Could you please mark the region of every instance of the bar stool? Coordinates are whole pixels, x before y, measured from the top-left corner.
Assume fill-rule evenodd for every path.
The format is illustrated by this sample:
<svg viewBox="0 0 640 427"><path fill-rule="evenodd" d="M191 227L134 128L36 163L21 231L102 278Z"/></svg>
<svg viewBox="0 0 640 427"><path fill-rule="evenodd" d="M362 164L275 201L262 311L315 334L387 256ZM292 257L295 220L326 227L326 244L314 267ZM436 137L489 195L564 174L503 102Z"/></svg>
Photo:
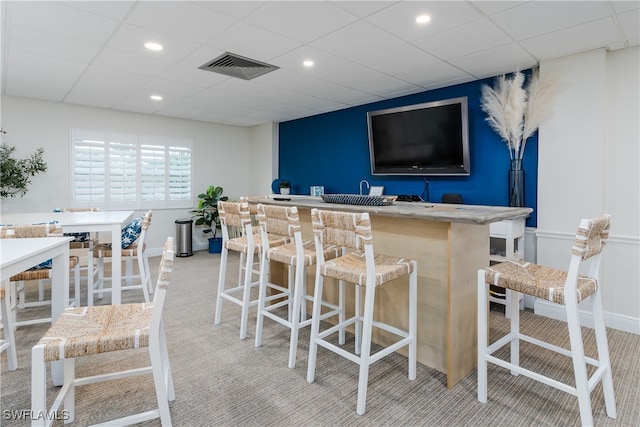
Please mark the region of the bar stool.
<svg viewBox="0 0 640 427"><path fill-rule="evenodd" d="M306 301L314 301L313 295L306 295L306 267L315 265L317 257L314 242L310 240L303 241L299 217L297 207L287 207L257 204L257 215L263 248L261 260L260 285L256 328L255 347L261 347L264 316L290 329L289 368L295 368L299 330L311 324L311 319L306 317ZM269 270L271 261L288 265L288 280L289 288L282 289L269 281ZM331 304L325 300L320 302L330 310L322 314L320 320L339 315L340 322L344 320L344 281L339 282L339 304ZM268 237L269 232L287 236L294 242L271 248ZM335 258L343 252L337 246L327 246L322 249L325 260ZM277 310L288 305L287 318L278 314ZM267 288L276 288L281 292L267 296ZM341 329L340 343L344 345L344 329ZM279 300L269 305L265 305L275 300Z"/></svg>
<svg viewBox="0 0 640 427"><path fill-rule="evenodd" d="M238 202L218 201L219 218L221 225L223 241L220 262L220 268L218 284L218 291L216 301L215 324L220 324L221 320L223 298L241 307L240 339L246 339L249 308L258 303L258 298L251 299L251 289L259 285L260 280L252 281L253 271L253 259L256 254L260 255L262 248L262 242L259 235L254 234L249 206L247 202ZM240 265L238 283L231 288L226 289L226 273L229 251L239 252L240 256ZM268 237L270 248L290 242L288 237L269 233ZM241 236L231 238L238 228L240 230Z"/></svg>
<svg viewBox="0 0 640 427"><path fill-rule="evenodd" d="M416 377L417 281L417 265L415 261L375 253L373 248L371 222L368 213L358 213L327 211L312 209L311 213L317 258L316 275L307 378L310 383L314 381L317 349L319 345L360 365L357 405L357 412L360 416L365 413L369 366L375 362L404 346L408 346L408 378L413 381ZM408 331L373 319L376 288L390 281L405 276L409 276ZM319 331L320 321L320 311L324 276L355 284L355 309L354 316L322 332ZM324 339L339 330L355 323L355 354L344 349ZM372 330L373 326L398 336L400 340L371 355ZM331 260L324 260L323 246L331 244L352 249L350 253ZM365 286L364 314L360 313L361 286Z"/></svg>
<svg viewBox="0 0 640 427"><path fill-rule="evenodd" d="M487 403L487 363L492 363L510 370L513 375L521 374L577 397L583 426L593 426L590 395L598 382L602 379L607 416L616 419L616 409L599 279L599 272L602 250L610 228L610 215L605 215L590 219L583 219L580 223L572 249L571 261L567 272L523 261L507 261L478 271L478 401ZM512 291L516 297L521 292L565 307L570 341L570 350L530 337L519 332L519 320L518 297L511 298L511 332L488 346L488 305L487 298L489 285L496 285ZM575 387L521 367L519 360L519 344L520 340L548 349L572 358L575 378ZM585 356L578 310L578 304L590 297L592 301L593 317L599 361ZM492 354L510 342L510 362L497 358ZM581 263L591 258L589 273L585 276L578 273ZM586 363L597 367L592 376L588 377Z"/></svg>

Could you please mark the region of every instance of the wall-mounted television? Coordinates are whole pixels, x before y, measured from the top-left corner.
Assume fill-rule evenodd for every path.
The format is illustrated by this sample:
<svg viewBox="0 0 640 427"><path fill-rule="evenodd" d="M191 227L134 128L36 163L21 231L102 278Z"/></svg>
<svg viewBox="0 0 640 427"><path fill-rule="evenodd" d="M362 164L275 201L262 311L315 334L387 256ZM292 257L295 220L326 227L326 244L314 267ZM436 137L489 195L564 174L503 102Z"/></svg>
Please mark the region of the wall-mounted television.
<svg viewBox="0 0 640 427"><path fill-rule="evenodd" d="M367 112L368 129L371 169L373 175L470 175L468 116L468 104L467 97L455 98L376 111Z"/></svg>

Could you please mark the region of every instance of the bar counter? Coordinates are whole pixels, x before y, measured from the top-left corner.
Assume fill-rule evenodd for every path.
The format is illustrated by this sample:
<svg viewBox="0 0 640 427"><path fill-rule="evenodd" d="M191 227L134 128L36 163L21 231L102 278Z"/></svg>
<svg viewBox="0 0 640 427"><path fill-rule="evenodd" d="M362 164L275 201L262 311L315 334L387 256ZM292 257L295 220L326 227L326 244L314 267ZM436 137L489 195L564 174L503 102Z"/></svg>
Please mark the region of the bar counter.
<svg viewBox="0 0 640 427"><path fill-rule="evenodd" d="M476 367L477 334L476 330L477 306L477 270L489 265L489 223L526 217L532 212L532 208L518 208L470 205L453 205L434 203L396 202L387 206L367 206L326 203L318 196L284 196L274 195L264 197L251 197L247 200L252 204L259 203L298 207L304 239L312 239L310 212L313 208L354 212L368 212L372 220L374 250L381 253L416 260L418 264L418 335L417 358L419 362L446 374L447 388L451 388ZM377 293L375 318L402 328L407 328L407 302L408 286L406 279L398 279L383 285ZM272 265L271 280L277 282L287 282L283 269ZM373 340L384 345L394 342L383 331L375 330ZM325 294L330 299L337 296L335 283L327 280ZM308 292L313 293L314 267L307 269ZM347 286L347 314L353 306L353 287ZM285 198L291 200L275 200Z"/></svg>

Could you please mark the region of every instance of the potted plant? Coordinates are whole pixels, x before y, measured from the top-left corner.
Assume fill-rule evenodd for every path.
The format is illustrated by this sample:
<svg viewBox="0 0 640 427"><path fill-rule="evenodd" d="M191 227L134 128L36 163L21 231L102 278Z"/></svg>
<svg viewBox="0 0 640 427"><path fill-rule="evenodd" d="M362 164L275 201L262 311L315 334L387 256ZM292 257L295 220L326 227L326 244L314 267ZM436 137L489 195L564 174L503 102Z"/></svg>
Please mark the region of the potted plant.
<svg viewBox="0 0 640 427"><path fill-rule="evenodd" d="M220 253L222 246L222 238L217 236L217 230L221 230L221 225L219 219L219 214L217 205L219 201L224 201L228 200L228 196L222 196L223 191L222 187L210 185L206 192L198 195L199 200L197 209L190 211L194 214L195 226L204 226L203 233L210 234L209 241L209 253Z"/></svg>
<svg viewBox="0 0 640 427"><path fill-rule="evenodd" d="M289 195L290 193L290 185L289 181L283 180L279 183L280 194L285 195Z"/></svg>
<svg viewBox="0 0 640 427"><path fill-rule="evenodd" d="M21 159L14 157L14 152L17 148L2 143L0 146L0 169L1 173L0 184L0 197L3 198L23 197L27 192L28 186L31 182L31 178L42 172L47 171L47 165L43 158L44 148L37 149L31 156Z"/></svg>

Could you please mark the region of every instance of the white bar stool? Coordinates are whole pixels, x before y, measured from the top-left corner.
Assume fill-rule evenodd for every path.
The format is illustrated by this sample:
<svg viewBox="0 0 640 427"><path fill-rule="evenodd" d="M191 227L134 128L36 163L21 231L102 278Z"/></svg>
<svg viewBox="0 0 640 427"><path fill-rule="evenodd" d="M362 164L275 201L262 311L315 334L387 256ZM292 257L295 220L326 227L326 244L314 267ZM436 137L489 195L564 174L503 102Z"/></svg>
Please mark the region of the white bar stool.
<svg viewBox="0 0 640 427"><path fill-rule="evenodd" d="M238 202L218 201L219 218L221 225L223 242L222 246L216 303L215 324L220 324L222 313L222 303L224 299L241 307L240 339L246 339L249 308L258 303L258 298L251 299L251 289L259 285L260 280L252 281L253 271L253 259L256 254L260 255L262 248L261 238L253 232L250 209L247 202ZM239 252L240 256L240 270L238 282L230 288L226 288L226 273L229 251ZM289 237L269 233L268 238L270 247L278 246L289 242ZM231 238L238 228L242 234L238 237Z"/></svg>
<svg viewBox="0 0 640 427"><path fill-rule="evenodd" d="M318 345L360 365L357 405L357 412L360 416L365 413L366 397L368 382L369 366L382 358L408 345L408 378L413 381L416 377L417 279L417 265L415 261L374 253L370 219L368 213L359 213L328 211L312 209L311 213L317 258L317 265L307 378L310 383L314 381L317 350ZM408 330L373 320L375 294L376 288L390 281L405 276L409 277ZM320 333L320 311L324 276L355 284L355 309L354 316ZM348 351L326 340L328 336L351 324L355 324L355 354ZM400 337L398 341L371 355L372 331L375 326ZM334 245L355 250L333 260L324 260L323 245ZM360 293L363 286L365 287L364 313L361 314Z"/></svg>
<svg viewBox="0 0 640 427"><path fill-rule="evenodd" d="M299 217L297 207L287 207L257 204L257 218L260 228L263 249L261 262L260 285L256 330L255 347L261 347L264 316L290 329L289 368L295 368L299 330L311 324L311 319L306 317L306 301L314 301L313 295L306 295L306 267L315 265L317 257L313 240L303 241ZM289 288L282 288L269 281L270 262L274 261L288 266ZM330 310L322 313L320 320L338 315L341 323L344 319L344 281L339 283L339 304L331 304L325 301L320 302ZM288 236L293 242L271 248L269 242L269 232ZM335 246L328 246L323 249L324 259L334 259L342 253L341 249ZM282 317L277 311L283 306L288 306L287 317ZM277 288L280 292L267 296L267 288ZM340 343L344 344L344 329L341 329Z"/></svg>
<svg viewBox="0 0 640 427"><path fill-rule="evenodd" d="M593 219L583 219L577 231L568 272L523 261L508 261L478 271L478 401L487 403L487 364L492 363L510 370L513 375L524 375L577 397L582 425L593 426L590 393L602 379L607 416L616 419L616 409L599 277L599 269L602 251L610 226L610 215L604 215ZM530 337L519 332L519 314L518 303L520 293L547 300L565 307L570 340L570 350ZM575 378L575 387L519 366L519 340L534 344L572 358ZM488 303L487 298L489 285L496 285L512 291L511 324L510 333L488 346ZM578 304L591 296L593 317L599 361L585 356L578 310ZM492 354L510 342L510 362L496 357ZM577 274L581 263L591 258L590 269L586 276ZM592 376L588 378L586 363L597 367Z"/></svg>

